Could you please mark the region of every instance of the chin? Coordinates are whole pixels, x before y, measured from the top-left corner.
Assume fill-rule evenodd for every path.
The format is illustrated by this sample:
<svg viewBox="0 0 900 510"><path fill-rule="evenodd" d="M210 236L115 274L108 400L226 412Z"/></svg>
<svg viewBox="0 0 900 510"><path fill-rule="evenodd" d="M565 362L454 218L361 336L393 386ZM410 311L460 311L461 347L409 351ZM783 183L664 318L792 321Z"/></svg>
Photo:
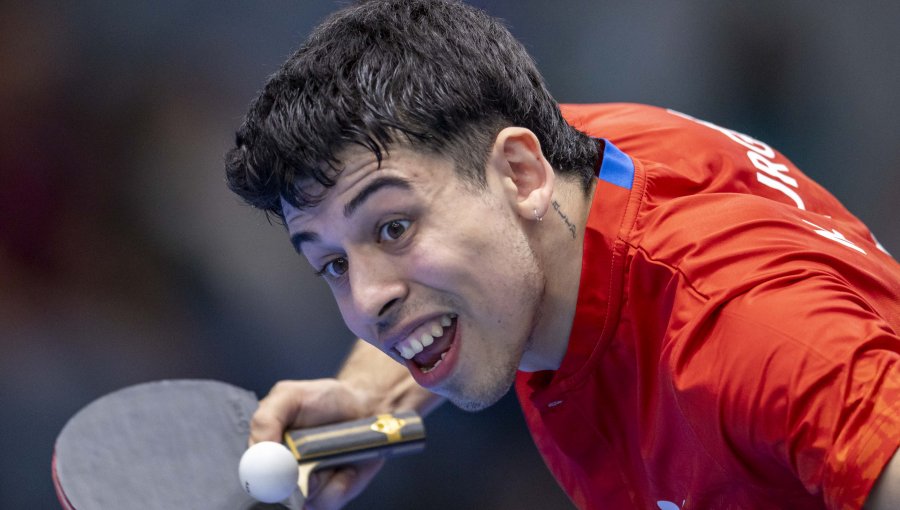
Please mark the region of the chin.
<svg viewBox="0 0 900 510"><path fill-rule="evenodd" d="M469 388L468 394L460 394L460 392L453 392L445 396L456 406L465 411L471 412L475 412L483 410L497 403L510 389L515 379L515 370L505 380L496 384L491 387L483 387L475 389Z"/></svg>
<svg viewBox="0 0 900 510"><path fill-rule="evenodd" d="M451 402L456 406L461 409L468 412L477 412L485 409L496 403L497 399L491 402L472 400L465 400L457 398L450 398Z"/></svg>

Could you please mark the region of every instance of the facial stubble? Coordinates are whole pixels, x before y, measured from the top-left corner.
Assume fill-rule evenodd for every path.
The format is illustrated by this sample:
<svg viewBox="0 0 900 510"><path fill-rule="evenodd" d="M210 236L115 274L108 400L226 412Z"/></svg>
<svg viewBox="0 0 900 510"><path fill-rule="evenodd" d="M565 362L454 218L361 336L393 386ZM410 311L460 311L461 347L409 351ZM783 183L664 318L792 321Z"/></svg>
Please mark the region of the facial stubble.
<svg viewBox="0 0 900 510"><path fill-rule="evenodd" d="M516 376L523 354L531 348L535 340L534 335L541 318L541 308L546 288L546 277L537 256L523 231L513 225L508 227L519 234L511 249L521 257L521 278L516 285L511 285L510 289L526 289L526 292L511 292L506 295L521 296L517 309L527 310L530 321L523 338L508 342L492 342L494 349L514 349L493 357L502 363L481 362L477 367L477 381L457 381L454 388L449 388L448 399L461 409L472 412L483 410L499 401L510 389L515 381ZM491 342L491 338L484 341Z"/></svg>

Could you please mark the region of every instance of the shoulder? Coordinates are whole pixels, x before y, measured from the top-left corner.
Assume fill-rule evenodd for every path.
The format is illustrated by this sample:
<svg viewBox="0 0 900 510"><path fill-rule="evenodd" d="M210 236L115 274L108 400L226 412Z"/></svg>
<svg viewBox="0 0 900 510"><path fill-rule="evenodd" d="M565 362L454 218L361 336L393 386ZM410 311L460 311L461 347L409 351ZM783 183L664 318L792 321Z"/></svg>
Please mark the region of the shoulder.
<svg viewBox="0 0 900 510"><path fill-rule="evenodd" d="M591 136L609 139L624 151L639 158L665 162L671 155L686 151L719 147L732 140L743 146L755 146L760 143L753 138L670 109L637 103L595 103L591 104L561 104L560 109L569 124Z"/></svg>
<svg viewBox="0 0 900 510"><path fill-rule="evenodd" d="M560 109L565 119L574 127L592 136L613 139L618 146L623 139L646 133L650 129L657 133L665 128L675 126L688 126L692 124L684 117L673 114L670 110L654 106L634 103L594 103L592 104L561 104Z"/></svg>
<svg viewBox="0 0 900 510"><path fill-rule="evenodd" d="M650 190L647 194L642 208L626 241L635 253L659 263L671 265L705 295L713 296L722 289L747 288L781 275L807 271L816 271L841 277L851 286L870 286L874 284L890 287L886 292L900 294L900 267L876 247L870 238L861 235L855 226L758 196L736 193L707 193L679 195L680 191L662 198L663 192ZM658 182L647 187L666 187ZM878 279L887 279L887 283L879 284Z"/></svg>
<svg viewBox="0 0 900 510"><path fill-rule="evenodd" d="M700 437L718 445L726 445L748 465L762 466L772 464L787 467L810 492L822 494L830 508L860 507L880 471L897 449L900 423L900 337L866 300L838 277L813 270L796 271L744 290L739 296L702 311L692 330L670 344L665 362L671 371L679 406Z"/></svg>

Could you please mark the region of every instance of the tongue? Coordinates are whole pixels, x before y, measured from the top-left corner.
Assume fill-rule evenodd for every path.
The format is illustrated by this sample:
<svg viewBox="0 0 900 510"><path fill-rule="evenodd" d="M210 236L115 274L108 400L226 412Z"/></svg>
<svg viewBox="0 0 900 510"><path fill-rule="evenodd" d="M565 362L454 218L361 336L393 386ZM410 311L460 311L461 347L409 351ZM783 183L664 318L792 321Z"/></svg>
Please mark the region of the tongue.
<svg viewBox="0 0 900 510"><path fill-rule="evenodd" d="M415 355L412 359L419 367L426 368L430 368L440 359L441 355L450 348L455 333L456 325L456 320L454 319L450 326L444 330L443 336L435 337L433 343L421 352Z"/></svg>

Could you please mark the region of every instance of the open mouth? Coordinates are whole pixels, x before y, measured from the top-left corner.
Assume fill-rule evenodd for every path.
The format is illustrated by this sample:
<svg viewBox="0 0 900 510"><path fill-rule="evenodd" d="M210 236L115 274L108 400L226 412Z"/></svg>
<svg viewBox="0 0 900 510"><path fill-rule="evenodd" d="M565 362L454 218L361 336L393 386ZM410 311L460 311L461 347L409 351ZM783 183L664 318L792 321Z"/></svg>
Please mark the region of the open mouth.
<svg viewBox="0 0 900 510"><path fill-rule="evenodd" d="M446 314L424 324L415 330L412 334L402 341L397 343L394 348L400 356L407 360L411 360L422 372L427 374L441 364L452 344L457 318L456 314Z"/></svg>

